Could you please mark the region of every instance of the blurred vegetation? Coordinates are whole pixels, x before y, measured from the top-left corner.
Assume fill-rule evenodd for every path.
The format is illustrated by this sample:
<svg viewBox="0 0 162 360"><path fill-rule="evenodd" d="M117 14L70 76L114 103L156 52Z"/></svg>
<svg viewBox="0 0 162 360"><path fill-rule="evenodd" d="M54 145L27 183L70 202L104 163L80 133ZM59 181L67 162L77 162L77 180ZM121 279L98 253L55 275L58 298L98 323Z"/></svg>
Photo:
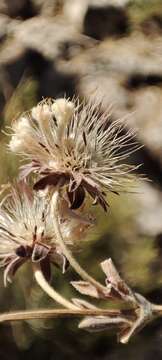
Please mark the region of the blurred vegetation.
<svg viewBox="0 0 162 360"><path fill-rule="evenodd" d="M67 42L65 30L63 30L63 40L59 43L56 56L51 60L51 55L46 57L40 45L40 50L31 48L28 43L22 46L22 51L15 60L16 47L12 46L13 60L6 60L6 64L1 64L5 47L8 49L7 36L12 40L10 32L1 38L0 51L0 64L2 72L7 70L11 90L6 97L6 83L0 78L1 133L0 138L1 149L0 164L0 184L5 184L16 178L21 160L10 154L7 148L8 136L2 131L9 132L10 123L23 112L28 110L45 96L53 96L58 97L67 94L72 97L75 92L79 92L79 81L84 82L84 73L77 73L77 69L73 68L83 54L87 54L91 46L98 55L98 42L93 38L91 44L79 37L76 39L75 35ZM109 196L110 209L107 215L97 208L94 210L98 221L96 227L90 231L88 240L83 243L82 251L76 254L77 258L84 267L99 280L104 281L104 277L99 264L107 257L112 257L123 276L133 288L145 295L154 302L162 302L162 286L161 241L157 242L157 235L159 235L159 228L154 234L140 230L137 220L140 204L136 194L124 194L119 197L114 195ZM158 360L162 358L161 338L162 334L162 325L160 321L150 326L138 335L125 347L116 343L116 339L113 334L104 333L90 334L77 329L77 320L65 319L64 320L32 321L8 325L1 325L0 350L0 359L7 360L11 358L16 360L23 359L55 359L88 359L93 360L102 359L117 360L128 359L135 360L152 359L155 355ZM14 309L45 307L51 307L56 306L37 286L34 282L29 263L19 270L12 285L4 290L2 274L0 280L1 289L0 298L0 306L2 312ZM159 37L162 26L162 0L132 0L125 5L124 10L129 20L131 31L138 29L142 34L144 21L158 17L158 31L155 35ZM34 15L30 16L22 5L12 12L13 8L7 5L5 12L0 3L0 15L6 15L17 23L12 23L12 28L18 26L18 21L26 24L33 19L37 19L42 9L42 17L46 18L45 7L51 6L54 2L48 1L41 9L41 1L22 1L28 7L33 6ZM146 160L144 166L154 181L150 185L160 199L162 171L155 154L151 157L151 149L144 156L141 149L136 159L140 162ZM69 298L79 296L67 282L78 277L70 268L64 276L57 270L53 268L53 285ZM56 6L54 11L50 10L50 19L55 23L63 10L63 1ZM105 49L110 40L114 43L118 40L107 34L104 44ZM66 25L69 15L66 11L59 23ZM121 84L120 74L116 71L115 76ZM31 38L35 40L38 34L34 32ZM81 89L79 96L88 94ZM114 53L114 65L117 60ZM110 68L106 77L110 76ZM93 71L94 64L89 68ZM56 33L48 35L55 37ZM144 221L147 223L147 213ZM74 64L70 61L74 57ZM159 90L162 84L158 83ZM118 103L121 100L119 93ZM95 27L95 21L91 26ZM131 34L127 34L128 39ZM77 60L75 64L75 55Z"/></svg>
<svg viewBox="0 0 162 360"><path fill-rule="evenodd" d="M130 0L128 4L128 12L131 20L133 24L138 25L142 23L145 20L152 16L159 15L162 13L162 4L161 0L148 0L150 1L144 0Z"/></svg>

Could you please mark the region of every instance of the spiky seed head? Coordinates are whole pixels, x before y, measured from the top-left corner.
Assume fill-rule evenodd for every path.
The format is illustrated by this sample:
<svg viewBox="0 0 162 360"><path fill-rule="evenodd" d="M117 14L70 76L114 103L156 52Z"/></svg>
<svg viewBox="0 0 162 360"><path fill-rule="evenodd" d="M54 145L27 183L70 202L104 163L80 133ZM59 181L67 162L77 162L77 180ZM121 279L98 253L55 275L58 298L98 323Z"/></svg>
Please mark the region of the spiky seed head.
<svg viewBox="0 0 162 360"><path fill-rule="evenodd" d="M110 191L118 193L126 186L134 182L134 177L131 173L136 167L127 164L127 159L131 153L137 150L138 144L133 140L133 131L127 131L122 122L118 121L111 122L108 112L103 113L100 106L96 106L91 103L85 104L75 100L72 102L65 99L59 99L55 101L51 100L47 100L40 103L27 114L23 115L12 127L13 134L9 146L11 150L23 156L27 163L21 170L22 176L26 176L32 172L40 176L35 184L35 190L42 190L48 186L55 186L59 184L60 187L66 188L67 196L71 208L76 209L81 206L85 198L85 194L89 193L95 203L99 203L106 211L107 208L106 193Z"/></svg>
<svg viewBox="0 0 162 360"><path fill-rule="evenodd" d="M53 228L53 214L51 205L46 197L40 197L33 193L25 183L19 183L16 188L12 188L11 192L4 200L3 204L0 209L0 266L4 268L4 284L6 285L8 280L10 282L12 277L19 267L28 260L32 262L39 262L45 277L49 280L50 276L50 267L52 263L60 267L64 272L67 264L66 259L63 254L57 241ZM60 217L59 219L62 233L67 244L73 249L77 244L79 232L86 232L88 225L81 220L71 217L67 214L64 203L60 202Z"/></svg>

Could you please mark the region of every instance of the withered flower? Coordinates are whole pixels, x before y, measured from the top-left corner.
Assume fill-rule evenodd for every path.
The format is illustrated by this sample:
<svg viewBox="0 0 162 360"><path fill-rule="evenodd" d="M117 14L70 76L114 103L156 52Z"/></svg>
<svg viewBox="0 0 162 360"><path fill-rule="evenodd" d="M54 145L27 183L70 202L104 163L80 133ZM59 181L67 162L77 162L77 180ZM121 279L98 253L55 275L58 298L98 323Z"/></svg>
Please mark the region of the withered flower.
<svg viewBox="0 0 162 360"><path fill-rule="evenodd" d="M93 198L94 204L99 203L106 212L108 204L106 198L106 193L110 191L118 194L127 185L134 182L134 178L131 173L136 167L123 163L138 146L133 140L133 136L132 131L126 131L123 126L122 122L118 121L110 122L108 113L101 112L100 106L96 107L90 103L87 104L81 103L77 100L73 102L63 99L49 100L43 101L33 108L30 113L25 114L12 124L13 135L8 148L23 157L26 163L21 169L21 174L24 178L32 172L39 176L34 186L34 190L42 190L49 186L58 186L66 190L66 196L70 205L71 209L77 209L82 205L87 192Z"/></svg>
<svg viewBox="0 0 162 360"><path fill-rule="evenodd" d="M10 194L5 198L2 206L0 209L0 265L4 270L4 283L6 287L8 281L11 281L12 277L20 266L29 260L33 263L39 262L43 274L48 281L50 279L51 271L51 265L55 265L61 268L64 273L68 264L57 242L53 228L53 215L50 204L45 197L39 197L31 191L26 183L21 183L11 190ZM63 216L63 210L60 219L60 225L66 242L71 248L77 232L82 230L88 224L81 224L74 219L70 219L70 220Z"/></svg>

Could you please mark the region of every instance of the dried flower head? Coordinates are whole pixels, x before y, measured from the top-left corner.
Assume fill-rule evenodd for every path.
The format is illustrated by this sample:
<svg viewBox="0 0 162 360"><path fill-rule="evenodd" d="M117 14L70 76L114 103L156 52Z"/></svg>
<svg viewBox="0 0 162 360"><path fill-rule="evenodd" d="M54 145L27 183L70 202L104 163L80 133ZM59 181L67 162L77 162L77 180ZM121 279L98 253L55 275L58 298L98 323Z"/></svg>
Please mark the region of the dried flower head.
<svg viewBox="0 0 162 360"><path fill-rule="evenodd" d="M125 185L135 180L131 173L136 167L123 163L138 146L134 141L132 131L126 131L120 121L115 121L111 124L108 114L100 112L100 106L96 107L90 103L81 105L77 99L73 102L64 99L53 100L47 100L40 103L28 113L19 118L12 126L13 133L9 146L11 150L23 156L28 163L22 167L21 175L25 177L32 172L40 176L34 186L34 190L42 190L49 186L54 186L58 185L66 190L68 200L72 209L76 209L81 206L87 192L93 199L95 204L98 203L106 210L108 205L106 198L106 192L110 191L117 193L121 191Z"/></svg>
<svg viewBox="0 0 162 360"><path fill-rule="evenodd" d="M7 281L11 281L12 276L14 275L18 268L28 260L34 263L39 262L43 273L48 281L50 278L50 265L53 264L61 268L64 273L68 263L57 242L53 228L53 213L50 204L45 197L39 197L33 194L29 188L25 183L21 183L17 187L12 189L8 197L6 197L0 210L0 266L4 268L4 284L6 285ZM70 247L73 245L76 238L80 234L87 228L87 224L81 224L75 219L70 219L66 218L66 214L62 208L62 213L59 221L66 242Z"/></svg>

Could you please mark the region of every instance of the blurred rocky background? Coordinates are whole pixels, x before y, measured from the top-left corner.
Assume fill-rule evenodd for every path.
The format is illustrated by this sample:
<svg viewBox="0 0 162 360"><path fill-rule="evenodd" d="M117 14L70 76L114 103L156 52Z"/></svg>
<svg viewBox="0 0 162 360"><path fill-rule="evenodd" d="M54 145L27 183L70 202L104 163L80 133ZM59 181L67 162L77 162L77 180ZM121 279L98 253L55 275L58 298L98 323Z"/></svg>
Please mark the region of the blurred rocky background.
<svg viewBox="0 0 162 360"><path fill-rule="evenodd" d="M127 127L137 130L137 139L143 147L132 158L132 162L143 164L139 172L145 174L150 181L139 182L138 192L134 194L124 194L120 197L112 196L109 200L111 207L107 216L97 210L98 225L90 235L92 240L83 245L83 250L77 256L80 262L97 278L104 281L99 263L107 257L112 257L119 270L131 287L156 303L162 303L162 0L0 0L0 120L1 130L22 112L30 108L44 97L77 96L95 101L102 100L103 110L111 106L111 122L118 118L123 118ZM61 320L33 321L8 325L0 325L0 360L36 359L42 360L83 359L94 360L155 359L162 359L162 321L158 321L146 328L125 346L116 343L116 337L111 333L89 334L77 328L77 321L66 319ZM0 311L49 306L55 306L34 284L29 267L27 266L18 272L12 285L4 290L2 275L0 279ZM19 161L6 151L7 138L2 131L0 138L0 183L4 184L16 177ZM74 272L68 271L64 277L55 270L53 284L66 295L77 297L77 293L67 285L69 280L78 278Z"/></svg>

